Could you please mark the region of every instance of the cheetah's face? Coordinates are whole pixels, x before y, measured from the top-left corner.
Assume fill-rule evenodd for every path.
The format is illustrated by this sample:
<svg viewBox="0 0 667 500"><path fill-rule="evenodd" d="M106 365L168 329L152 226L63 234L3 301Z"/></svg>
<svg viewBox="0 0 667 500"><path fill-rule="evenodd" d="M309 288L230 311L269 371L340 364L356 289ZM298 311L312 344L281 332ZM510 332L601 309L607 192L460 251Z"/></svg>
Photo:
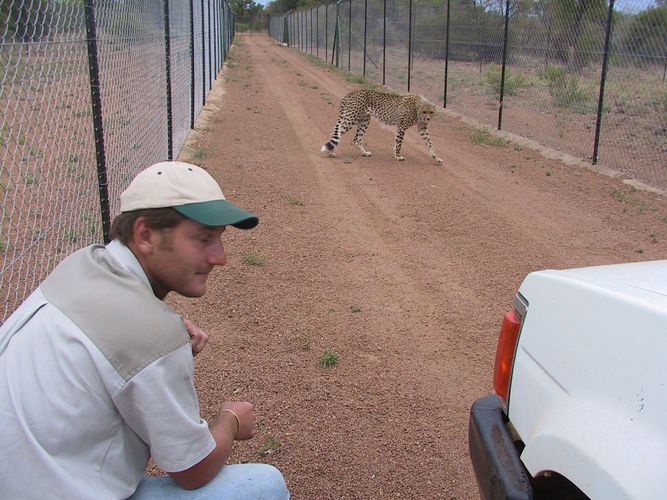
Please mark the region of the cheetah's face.
<svg viewBox="0 0 667 500"><path fill-rule="evenodd" d="M425 103L420 106L418 113L418 118L421 123L428 123L431 118L435 112L435 105L429 103Z"/></svg>

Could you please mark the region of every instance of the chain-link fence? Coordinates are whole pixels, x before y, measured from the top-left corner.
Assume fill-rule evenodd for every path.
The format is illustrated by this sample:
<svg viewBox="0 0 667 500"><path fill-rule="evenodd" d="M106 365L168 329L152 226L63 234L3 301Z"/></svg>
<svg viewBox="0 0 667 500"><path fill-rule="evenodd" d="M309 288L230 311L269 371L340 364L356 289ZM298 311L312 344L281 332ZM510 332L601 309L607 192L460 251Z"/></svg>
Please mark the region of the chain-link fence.
<svg viewBox="0 0 667 500"><path fill-rule="evenodd" d="M345 0L270 17L270 35L275 39L374 82L398 91L420 94L464 116L617 171L624 176L662 190L667 189L667 0Z"/></svg>
<svg viewBox="0 0 667 500"><path fill-rule="evenodd" d="M119 195L138 171L155 162L176 157L202 108L231 43L234 25L233 15L225 0L3 0L0 4L0 254L1 322L25 298L66 254L85 245L108 240L110 217L119 211Z"/></svg>

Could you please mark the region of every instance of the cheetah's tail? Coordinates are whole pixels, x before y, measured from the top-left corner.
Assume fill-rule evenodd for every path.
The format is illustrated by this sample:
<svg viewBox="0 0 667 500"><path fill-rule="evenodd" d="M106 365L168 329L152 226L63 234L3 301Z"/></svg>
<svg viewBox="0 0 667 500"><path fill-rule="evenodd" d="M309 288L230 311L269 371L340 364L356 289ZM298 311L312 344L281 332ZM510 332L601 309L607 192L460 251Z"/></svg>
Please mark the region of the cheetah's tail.
<svg viewBox="0 0 667 500"><path fill-rule="evenodd" d="M333 151L334 147L335 149L335 145L331 140L324 145L322 146L320 151L323 152L328 152Z"/></svg>

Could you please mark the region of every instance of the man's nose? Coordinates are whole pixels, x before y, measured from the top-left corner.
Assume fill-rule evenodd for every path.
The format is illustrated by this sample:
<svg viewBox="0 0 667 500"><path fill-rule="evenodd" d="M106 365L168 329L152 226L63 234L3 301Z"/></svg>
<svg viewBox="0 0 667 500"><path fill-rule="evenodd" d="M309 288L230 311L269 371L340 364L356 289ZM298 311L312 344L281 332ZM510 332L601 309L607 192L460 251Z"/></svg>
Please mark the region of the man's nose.
<svg viewBox="0 0 667 500"><path fill-rule="evenodd" d="M224 246L220 240L213 248L209 257L209 263L212 265L225 265L227 261L226 252L225 254Z"/></svg>

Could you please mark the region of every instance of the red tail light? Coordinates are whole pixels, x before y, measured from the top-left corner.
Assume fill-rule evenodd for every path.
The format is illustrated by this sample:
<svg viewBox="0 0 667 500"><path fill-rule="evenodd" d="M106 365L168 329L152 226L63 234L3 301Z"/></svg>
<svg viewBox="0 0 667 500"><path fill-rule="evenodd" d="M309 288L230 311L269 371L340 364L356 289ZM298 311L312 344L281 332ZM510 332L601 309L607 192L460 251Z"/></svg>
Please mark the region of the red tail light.
<svg viewBox="0 0 667 500"><path fill-rule="evenodd" d="M515 310L511 310L504 315L497 346L494 372L493 385L495 392L507 403L508 393L513 361L521 323L521 318Z"/></svg>

